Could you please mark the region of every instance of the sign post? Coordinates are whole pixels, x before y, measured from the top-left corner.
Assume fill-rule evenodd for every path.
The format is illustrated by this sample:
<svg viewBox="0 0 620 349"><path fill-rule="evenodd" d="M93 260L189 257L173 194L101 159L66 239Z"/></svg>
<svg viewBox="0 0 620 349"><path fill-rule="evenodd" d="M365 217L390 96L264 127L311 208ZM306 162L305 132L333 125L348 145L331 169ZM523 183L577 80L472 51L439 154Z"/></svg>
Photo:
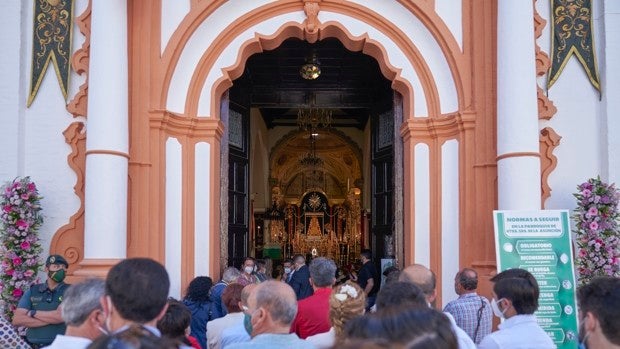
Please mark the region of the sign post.
<svg viewBox="0 0 620 349"><path fill-rule="evenodd" d="M538 323L549 335L559 348L577 348L578 342L577 334L578 329L573 258L568 210L545 210L541 211L494 211L494 221L497 265L500 272L511 268L519 268L527 270L535 276L540 288L539 307L536 313Z"/></svg>

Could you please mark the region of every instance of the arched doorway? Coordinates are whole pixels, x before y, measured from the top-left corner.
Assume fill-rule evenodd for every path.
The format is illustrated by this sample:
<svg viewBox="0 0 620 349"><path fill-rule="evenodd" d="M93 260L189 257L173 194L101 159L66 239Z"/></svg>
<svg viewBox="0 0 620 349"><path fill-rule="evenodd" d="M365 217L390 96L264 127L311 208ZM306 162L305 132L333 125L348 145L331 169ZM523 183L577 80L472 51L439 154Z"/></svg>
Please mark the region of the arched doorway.
<svg viewBox="0 0 620 349"><path fill-rule="evenodd" d="M139 44L131 55L132 74L131 123L129 177L129 217L128 256L147 255L165 261L173 278L185 284L195 275L218 275L221 267L228 262L227 254L228 204L223 198L228 189L226 159L222 160L221 149L227 142L222 97L243 74L248 58L254 54L277 49L284 41L293 38L313 43L335 38L349 51L362 53L375 59L383 76L402 99L402 121L394 122L395 135L402 147L402 174L403 189L402 240L393 242L402 253L401 265L419 262L430 266L451 289L452 272L462 265L473 265L493 270L492 234L477 236L478 231L492 232L492 225L487 215L494 204L495 166L493 108L486 97L492 87L492 75L484 67L493 57L491 20L474 21L475 14L492 9L487 3L472 4L464 14L463 27L468 29L461 42L456 39L430 3L401 1L373 3L370 8L351 2L325 0L318 3L310 0L243 4L243 10L225 1L195 2L175 26L167 44L163 41L157 24L161 8L150 3L134 3L130 8L132 38ZM481 242L472 248L463 248L467 242L475 239ZM149 89L143 89L145 80L151 84ZM427 47L421 48L415 44L423 41ZM212 24L219 21L221 25L215 30ZM232 16L218 16L222 10ZM473 74L481 70L488 74Z"/></svg>
<svg viewBox="0 0 620 349"><path fill-rule="evenodd" d="M223 109L222 116L228 135L228 148L223 150L222 162L228 159L228 199L228 216L221 219L228 221L228 264L239 266L246 255L267 256L277 259L289 258L294 254L327 256L346 263L355 260L362 248L371 248L376 261L385 257L395 258L394 238L395 226L402 226L402 221L396 222L394 212L402 212L402 174L399 182L394 181L394 173L402 173L402 161L394 162L394 142L403 142L394 129L394 115L393 98L392 83L383 76L375 59L360 52L349 52L337 38L329 38L313 43L293 38L283 41L277 48L252 55L248 58L242 75L234 81L227 95L228 110ZM303 76L301 68L309 63L318 76ZM312 193L317 200L315 209L303 201ZM268 168L258 165L263 171L254 170L262 159L269 159ZM269 222L276 211L284 222Z"/></svg>

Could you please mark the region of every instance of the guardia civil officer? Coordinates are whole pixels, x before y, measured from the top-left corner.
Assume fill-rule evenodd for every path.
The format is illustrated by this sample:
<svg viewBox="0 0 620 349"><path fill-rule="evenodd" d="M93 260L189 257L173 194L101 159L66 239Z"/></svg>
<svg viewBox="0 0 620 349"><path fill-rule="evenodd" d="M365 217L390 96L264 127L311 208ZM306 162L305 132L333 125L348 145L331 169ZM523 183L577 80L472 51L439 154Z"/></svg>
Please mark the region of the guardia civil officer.
<svg viewBox="0 0 620 349"><path fill-rule="evenodd" d="M61 311L59 306L63 299L64 291L68 288L68 284L64 283L68 264L64 257L57 255L50 255L46 260L44 269L48 276L47 280L43 283L32 285L30 289L24 293L18 304L17 308L14 314L13 325L27 327L26 338L33 348L38 348L49 345L55 338L57 334L65 334L66 327L61 316Z"/></svg>

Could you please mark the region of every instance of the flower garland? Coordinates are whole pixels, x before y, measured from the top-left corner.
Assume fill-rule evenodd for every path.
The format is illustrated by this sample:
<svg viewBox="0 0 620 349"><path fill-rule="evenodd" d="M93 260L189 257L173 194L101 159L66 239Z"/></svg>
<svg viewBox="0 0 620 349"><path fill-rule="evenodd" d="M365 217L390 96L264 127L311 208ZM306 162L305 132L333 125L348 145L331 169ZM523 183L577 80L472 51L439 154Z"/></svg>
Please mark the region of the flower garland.
<svg viewBox="0 0 620 349"><path fill-rule="evenodd" d="M19 300L25 291L36 281L37 273L42 264L40 260L42 249L38 235L38 230L43 221L40 204L41 197L35 184L27 177L17 178L11 182L6 183L0 190L0 307L5 317L10 320Z"/></svg>
<svg viewBox="0 0 620 349"><path fill-rule="evenodd" d="M576 258L576 263L580 284L586 284L596 275L620 276L620 234L618 222L620 215L618 208L620 193L614 184L609 185L603 182L597 177L588 180L577 187L578 191L574 195L577 200L577 207L573 216L576 224L575 234L578 251Z"/></svg>

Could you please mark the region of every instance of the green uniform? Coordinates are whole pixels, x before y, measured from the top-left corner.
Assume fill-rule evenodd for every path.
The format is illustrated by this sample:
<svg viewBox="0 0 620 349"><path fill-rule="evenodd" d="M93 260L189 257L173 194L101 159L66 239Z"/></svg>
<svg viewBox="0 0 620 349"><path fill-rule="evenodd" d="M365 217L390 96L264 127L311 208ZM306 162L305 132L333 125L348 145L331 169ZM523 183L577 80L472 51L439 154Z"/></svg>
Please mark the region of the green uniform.
<svg viewBox="0 0 620 349"><path fill-rule="evenodd" d="M23 295L18 304L18 308L21 308L29 310L44 311L56 310L63 299L64 292L69 285L63 282L58 285L53 291L49 289L47 283L35 284ZM52 324L40 327L27 328L26 339L31 343L39 345L48 345L54 340L57 334L64 334L67 326L63 323L58 324Z"/></svg>

